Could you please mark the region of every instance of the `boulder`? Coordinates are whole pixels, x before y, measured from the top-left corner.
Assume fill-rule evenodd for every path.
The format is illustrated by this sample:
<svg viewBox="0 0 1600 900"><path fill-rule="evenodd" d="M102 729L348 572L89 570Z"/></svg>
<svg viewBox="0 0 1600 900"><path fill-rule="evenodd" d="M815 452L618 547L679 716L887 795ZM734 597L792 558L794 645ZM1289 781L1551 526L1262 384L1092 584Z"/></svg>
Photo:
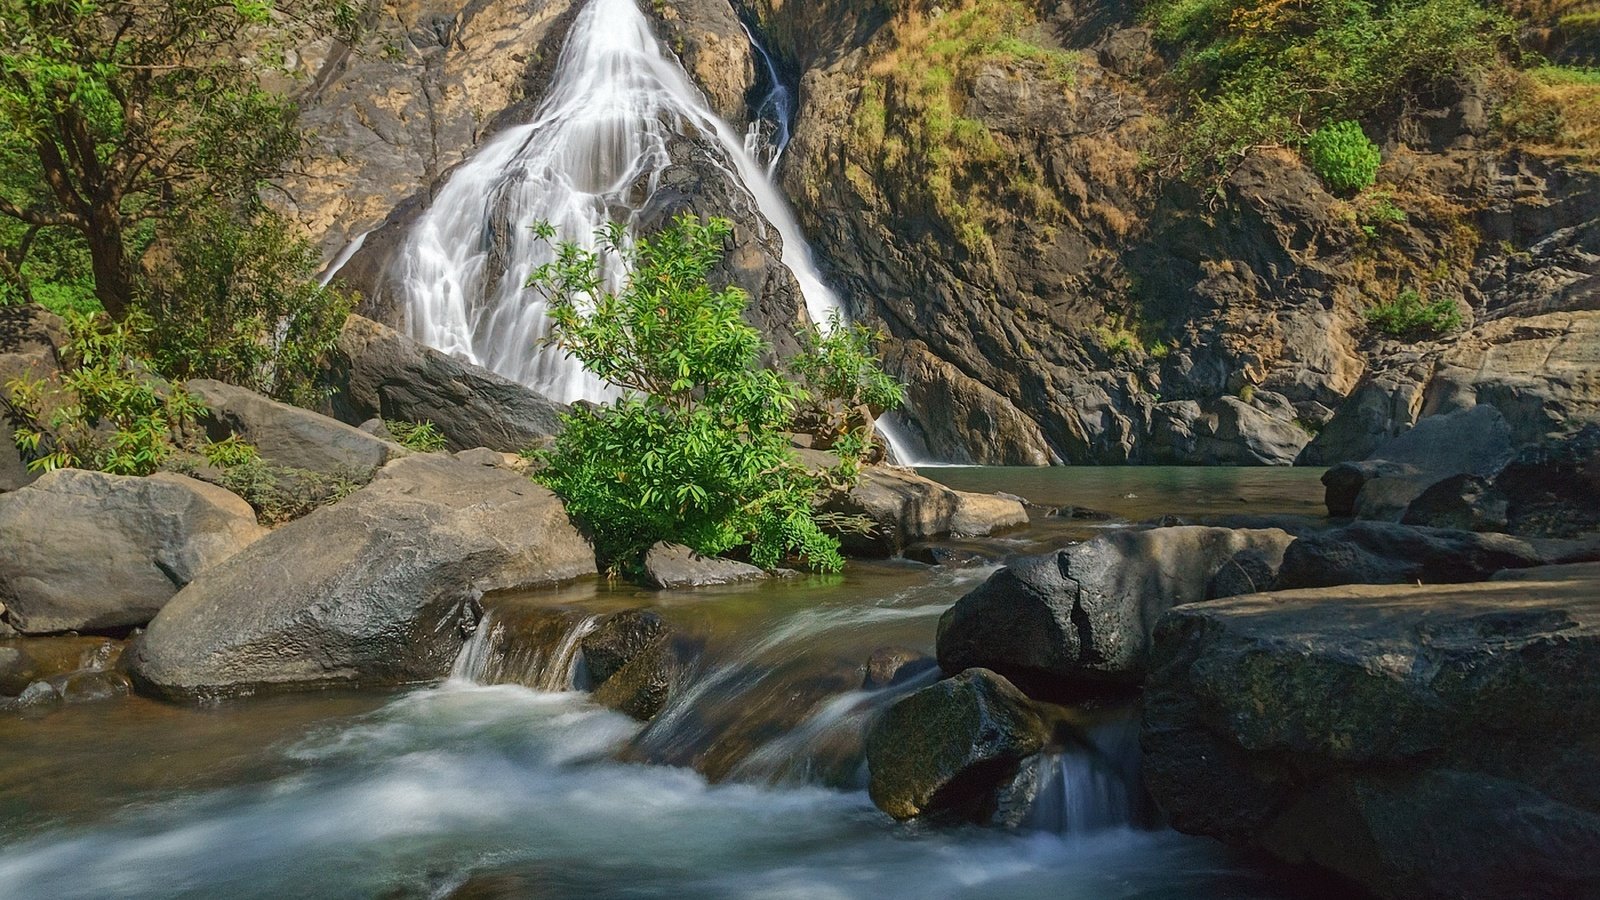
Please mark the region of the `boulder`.
<svg viewBox="0 0 1600 900"><path fill-rule="evenodd" d="M937 660L925 653L905 647L887 646L876 649L867 661L861 687L864 690L875 690L899 685L926 673L937 669Z"/></svg>
<svg viewBox="0 0 1600 900"><path fill-rule="evenodd" d="M59 378L61 368L57 350L66 340L64 325L58 317L33 303L10 306L0 305L0 400L9 400L9 383L19 379L47 381ZM0 403L0 492L15 490L33 481L38 475L29 471L15 444L13 424L4 403Z"/></svg>
<svg viewBox="0 0 1600 900"><path fill-rule="evenodd" d="M1339 463L1367 459L1383 444L1408 430L1421 414L1425 385L1432 372L1431 365L1414 361L1366 375L1302 452L1297 462L1302 465L1335 465Z"/></svg>
<svg viewBox="0 0 1600 900"><path fill-rule="evenodd" d="M1580 560L1599 551L1594 545L1531 541L1502 534L1487 534L1410 526L1384 522L1357 522L1344 527L1305 535L1292 542L1284 553L1275 588L1279 590L1349 584L1457 583L1483 580L1501 570Z"/></svg>
<svg viewBox="0 0 1600 900"><path fill-rule="evenodd" d="M391 460L408 453L402 446L318 413L279 402L242 388L205 378L187 381L186 389L208 408L203 420L209 438L217 442L234 436L255 446L264 460L272 465L330 476L352 477L363 480Z"/></svg>
<svg viewBox="0 0 1600 900"><path fill-rule="evenodd" d="M197 580L172 600L130 650L132 673L141 689L166 697L207 697L273 689L303 689L338 684L377 684L429 680L446 674L475 623L482 594L549 585L596 572L593 550L552 493L507 470L462 462L441 454L420 454L397 459L378 472L371 484L337 503L284 526Z"/></svg>
<svg viewBox="0 0 1600 900"><path fill-rule="evenodd" d="M1174 828L1272 852L1289 863L1315 862L1385 897L1572 897L1600 895L1600 692L1600 565L1522 570L1508 579L1468 585L1351 586L1248 596L1178 607L1158 627L1145 697L1142 739L1146 784Z"/></svg>
<svg viewBox="0 0 1600 900"><path fill-rule="evenodd" d="M595 702L621 712L641 721L648 721L664 708L671 695L674 678L681 667L680 655L674 641L662 638L647 645L632 657L593 691L592 698Z"/></svg>
<svg viewBox="0 0 1600 900"><path fill-rule="evenodd" d="M266 534L247 502L223 489L168 472L140 478L64 468L47 474L25 488L0 497L0 593L8 624L24 634L39 634L76 630L121 630L145 624L184 586Z"/></svg>
<svg viewBox="0 0 1600 900"><path fill-rule="evenodd" d="M936 812L982 821L992 814L996 791L1011 781L1021 760L1045 747L1051 736L1051 729L1030 701L1005 678L987 669L975 668L916 691L892 705L872 727L867 739L870 796L878 807L899 821Z"/></svg>
<svg viewBox="0 0 1600 900"><path fill-rule="evenodd" d="M1481 406L1444 415L1423 418L1410 430L1380 446L1365 463L1337 466L1324 476L1330 514L1399 522L1409 504L1433 485L1459 475L1491 478L1512 459L1513 451L1511 431L1503 415L1493 406Z"/></svg>
<svg viewBox="0 0 1600 900"><path fill-rule="evenodd" d="M351 316L343 327L334 352L331 377L337 389L331 399L333 415L347 423L358 424L375 417L434 424L452 450L488 449L513 453L542 444L559 431L565 407L509 379L436 350L379 323L359 316Z"/></svg>
<svg viewBox="0 0 1600 900"><path fill-rule="evenodd" d="M1242 551L1229 558L1218 571L1211 576L1206 585L1205 600L1217 599L1272 590L1282 563L1282 554L1270 554L1252 549Z"/></svg>
<svg viewBox="0 0 1600 900"><path fill-rule="evenodd" d="M1273 567L1294 538L1280 529L1240 530L1199 526L1180 526L1137 531L1118 531L1052 553L1015 560L958 601L940 620L937 650L940 665L949 674L980 666L999 672L1035 694L1050 695L1088 687L1137 684L1144 675L1150 635L1161 615L1174 606L1206 599L1208 586L1223 567L1244 551L1256 552Z"/></svg>
<svg viewBox="0 0 1600 900"><path fill-rule="evenodd" d="M1495 476L1488 502L1505 501L1506 528L1513 533L1547 537L1569 537L1600 530L1600 425L1589 425L1574 434L1524 447L1511 462Z"/></svg>
<svg viewBox="0 0 1600 900"><path fill-rule="evenodd" d="M846 532L840 535L845 551L856 555L885 557L897 555L916 542L947 536L983 536L1026 524L1029 520L1025 504L1012 498L953 490L906 469L883 466L865 467L856 486L826 503L826 511L867 518L873 525L871 533ZM837 464L837 458L825 451L797 450L806 467L819 471Z"/></svg>
<svg viewBox="0 0 1600 900"><path fill-rule="evenodd" d="M1299 412L1281 395L1268 391L1254 391L1248 401L1232 396L1219 397L1204 404L1191 400L1170 401L1156 405L1151 413L1151 448L1149 457L1152 462L1223 465L1291 465L1314 435L1299 423Z"/></svg>
<svg viewBox="0 0 1600 900"><path fill-rule="evenodd" d="M667 638L670 632L669 628L659 615L649 610L629 610L604 617L580 642L588 684L592 689L603 684L635 658Z"/></svg>
<svg viewBox="0 0 1600 900"><path fill-rule="evenodd" d="M676 590L757 580L767 577L767 572L755 566L734 560L702 556L685 546L658 541L646 554L643 563L645 581L652 587L667 590Z"/></svg>

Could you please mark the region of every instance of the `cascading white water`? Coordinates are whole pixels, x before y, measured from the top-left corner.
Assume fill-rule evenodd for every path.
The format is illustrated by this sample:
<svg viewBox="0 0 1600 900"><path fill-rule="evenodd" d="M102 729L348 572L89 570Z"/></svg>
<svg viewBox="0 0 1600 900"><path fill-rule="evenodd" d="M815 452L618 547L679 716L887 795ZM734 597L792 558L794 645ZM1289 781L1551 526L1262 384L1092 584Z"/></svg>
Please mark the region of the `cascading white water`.
<svg viewBox="0 0 1600 900"><path fill-rule="evenodd" d="M761 62L769 85L767 93L753 111L754 115L745 137L745 149L753 158L766 158L766 172L769 180L775 178L778 164L791 139L794 110L793 96L783 79L772 56L741 20L741 25L752 48Z"/></svg>
<svg viewBox="0 0 1600 900"><path fill-rule="evenodd" d="M731 175L782 239L782 262L797 279L811 320L824 326L844 305L822 278L793 213L751 145L715 114L676 58L664 51L634 0L590 0L573 25L552 78L548 94L529 124L507 130L482 148L449 178L432 204L415 225L401 257L401 277L410 329L423 343L470 360L564 402L607 400L615 391L556 349L540 345L549 328L544 300L525 286L530 273L551 258L552 249L529 228L535 222L550 222L560 239L592 247L596 230L612 220L632 226L669 163L668 146L672 134L696 133L714 137ZM786 144L792 104L772 62L759 50L773 77L772 113L782 119L777 132ZM882 431L897 461L913 463L910 448L891 426ZM615 283L624 273L614 270L606 273ZM773 160L783 145L774 143Z"/></svg>

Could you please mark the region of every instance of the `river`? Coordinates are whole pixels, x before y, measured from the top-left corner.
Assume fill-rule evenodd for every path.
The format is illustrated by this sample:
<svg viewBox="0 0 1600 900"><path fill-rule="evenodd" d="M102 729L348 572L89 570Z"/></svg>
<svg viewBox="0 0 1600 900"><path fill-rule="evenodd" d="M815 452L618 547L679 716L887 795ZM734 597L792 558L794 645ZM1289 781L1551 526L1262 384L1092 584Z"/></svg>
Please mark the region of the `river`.
<svg viewBox="0 0 1600 900"><path fill-rule="evenodd" d="M544 617L569 630L591 612L649 606L697 644L699 653L670 705L648 727L591 703L582 691L481 683L483 672L404 690L279 696L184 708L136 698L0 716L0 898L116 897L1295 897L1294 883L1209 841L1161 829L1121 766L1138 764L1130 712L1102 711L1090 731L1103 746L1094 758L1057 760L1055 802L1041 805L1025 829L897 825L875 809L864 792L858 741L875 710L918 683L876 691L861 690L861 663L884 644L931 651L938 614L994 568L949 569L885 561L853 563L847 573L665 595L594 581L495 602L490 622ZM1156 515L1317 515L1321 488L1308 470L1068 468L1021 470L926 469L958 488L1008 489L1041 504L1092 507L1111 518L1050 519L982 546L995 553L1036 550ZM549 652L491 678L565 688L571 663L555 640Z"/></svg>

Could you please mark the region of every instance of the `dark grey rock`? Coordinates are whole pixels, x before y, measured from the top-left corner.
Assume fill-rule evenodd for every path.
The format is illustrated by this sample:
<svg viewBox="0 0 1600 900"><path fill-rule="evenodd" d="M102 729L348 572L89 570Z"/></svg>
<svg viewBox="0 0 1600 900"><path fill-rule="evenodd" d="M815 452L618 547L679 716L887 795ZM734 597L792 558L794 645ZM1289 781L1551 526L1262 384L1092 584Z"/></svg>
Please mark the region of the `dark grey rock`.
<svg viewBox="0 0 1600 900"><path fill-rule="evenodd" d="M603 684L635 658L662 641L670 634L669 628L657 613L646 610L630 610L604 617L580 642L587 677L591 689Z"/></svg>
<svg viewBox="0 0 1600 900"><path fill-rule="evenodd" d="M937 660L925 653L903 647L888 646L879 648L873 652L866 663L862 690L876 690L902 684L938 667Z"/></svg>
<svg viewBox="0 0 1600 900"><path fill-rule="evenodd" d="M478 616L479 600L485 593L549 585L595 572L594 553L552 493L520 476L498 468L470 465L439 454L418 454L390 462L369 485L337 503L283 526L192 584L171 601L130 650L131 671L140 689L168 697L205 697L274 689L304 689L337 684L377 684L428 680L446 675Z"/></svg>
<svg viewBox="0 0 1600 900"><path fill-rule="evenodd" d="M1225 562L1211 578L1206 585L1206 599L1211 600L1272 590L1282 561L1281 554L1270 555L1257 550L1246 550L1236 554Z"/></svg>
<svg viewBox="0 0 1600 900"><path fill-rule="evenodd" d="M1117 531L1053 553L1016 560L957 602L939 621L938 656L941 667L949 674L979 666L996 670L1032 693L1046 695L1092 687L1137 684L1144 675L1150 635L1160 617L1174 605L1205 600L1207 588L1217 572L1242 551L1255 551L1275 563L1294 538L1282 530L1238 530L1197 526L1181 526L1140 531Z"/></svg>
<svg viewBox="0 0 1600 900"><path fill-rule="evenodd" d="M428 347L384 325L359 316L349 317L336 345L330 376L337 390L331 399L333 414L347 423L360 423L374 418L433 423L453 451L483 447L508 453L542 445L559 430L565 407L511 380Z"/></svg>
<svg viewBox="0 0 1600 900"><path fill-rule="evenodd" d="M1566 561L1547 546L1504 534L1487 534L1417 527L1385 522L1357 522L1341 528L1301 536L1286 548L1275 587L1279 590L1352 584L1457 583L1483 580L1498 571Z"/></svg>
<svg viewBox="0 0 1600 900"><path fill-rule="evenodd" d="M935 813L982 819L992 813L996 791L1012 779L1021 760L1046 746L1051 730L1031 702L1002 676L978 667L917 691L893 704L873 726L867 738L867 759L870 775L869 792L877 807L899 820Z"/></svg>
<svg viewBox="0 0 1600 900"><path fill-rule="evenodd" d="M246 501L220 488L169 472L141 478L70 469L50 472L23 489L0 496L0 588L7 623L22 633L37 634L75 630L116 630L146 624L181 588L267 533Z"/></svg>
<svg viewBox="0 0 1600 900"><path fill-rule="evenodd" d="M1350 586L1242 597L1180 607L1166 616L1157 632L1146 690L1142 739L1146 784L1174 828L1268 851L1291 863L1313 863L1348 877L1381 897L1595 897L1600 891L1600 780L1593 762L1600 738L1600 569L1588 565L1522 570L1509 580L1451 586Z"/></svg>

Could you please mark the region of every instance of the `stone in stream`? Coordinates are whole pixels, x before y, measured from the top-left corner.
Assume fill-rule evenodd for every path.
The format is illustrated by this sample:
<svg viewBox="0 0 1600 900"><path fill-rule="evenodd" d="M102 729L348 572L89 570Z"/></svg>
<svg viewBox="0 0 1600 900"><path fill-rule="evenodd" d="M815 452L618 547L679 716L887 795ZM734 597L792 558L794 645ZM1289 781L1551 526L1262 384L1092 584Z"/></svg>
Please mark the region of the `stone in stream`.
<svg viewBox="0 0 1600 900"><path fill-rule="evenodd" d="M702 556L686 546L664 542L656 542L646 554L643 563L645 579L652 586L666 591L736 583L764 579L769 574L756 566L734 560Z"/></svg>
<svg viewBox="0 0 1600 900"><path fill-rule="evenodd" d="M867 661L861 686L862 690L875 690L902 684L937 667L937 661L926 653L903 647L887 646L876 649Z"/></svg>
<svg viewBox="0 0 1600 900"><path fill-rule="evenodd" d="M1490 477L1462 475L1438 482L1411 502L1404 512L1403 523L1550 537L1569 537L1600 530L1600 426L1590 425L1571 434L1548 439L1522 448L1508 464Z"/></svg>
<svg viewBox="0 0 1600 900"><path fill-rule="evenodd" d="M640 649L593 691L592 697L594 701L642 721L649 721L665 706L671 694L673 680L680 667L680 658L676 647L672 641L663 636Z"/></svg>
<svg viewBox="0 0 1600 900"><path fill-rule="evenodd" d="M670 636L670 628L657 613L647 610L629 610L603 617L580 642L588 682L591 688L602 685L636 658Z"/></svg>
<svg viewBox="0 0 1600 900"><path fill-rule="evenodd" d="M0 496L0 594L7 622L22 634L40 634L77 630L117 630L147 624L182 587L268 533L247 503L229 491L169 472L138 478L69 468L48 473L24 488Z"/></svg>
<svg viewBox="0 0 1600 900"><path fill-rule="evenodd" d="M264 690L413 682L443 677L450 669L477 617L482 594L549 585L596 572L594 553L553 493L507 470L463 462L441 454L419 454L397 459L378 472L372 483L339 502L282 527L197 580L172 600L130 650L131 670L140 689L166 697L208 697Z"/></svg>
<svg viewBox="0 0 1600 900"><path fill-rule="evenodd" d="M1484 580L1499 571L1547 564L1600 559L1600 542L1530 540L1504 535L1417 527L1385 522L1357 522L1347 526L1300 537L1285 551L1275 588L1279 590L1349 584L1456 583Z"/></svg>
<svg viewBox="0 0 1600 900"><path fill-rule="evenodd" d="M1271 852L1290 863L1313 862L1354 880L1382 897L1600 897L1600 650L1600 564L1521 570L1478 584L1355 586L1281 592L1183 606L1170 612L1157 630L1144 706L1144 770L1151 794L1177 829Z"/></svg>
<svg viewBox="0 0 1600 900"><path fill-rule="evenodd" d="M974 667L992 668L1033 692L1049 694L1089 687L1137 684L1144 674L1150 634L1160 616L1175 605L1206 599L1208 586L1219 571L1243 551L1256 552L1270 569L1294 538L1280 529L1239 530L1195 525L1114 532L1053 553L1016 560L958 601L940 620L937 645L940 666L950 674Z"/></svg>
<svg viewBox="0 0 1600 900"><path fill-rule="evenodd" d="M389 327L360 316L350 316L340 333L330 366L332 380L338 389L331 398L333 414L346 423L361 423L376 417L434 424L452 451L482 447L511 453L541 445L558 432L565 407L520 384L429 347Z"/></svg>
<svg viewBox="0 0 1600 900"><path fill-rule="evenodd" d="M185 388L208 408L203 418L208 437L217 442L234 436L255 446L263 459L272 465L365 481L376 469L409 452L400 445L311 411L282 403L245 389L204 378L188 381Z"/></svg>
<svg viewBox="0 0 1600 900"><path fill-rule="evenodd" d="M891 706L871 728L867 740L870 796L878 807L899 821L936 812L982 821L992 812L996 791L1011 781L1021 760L1047 746L1052 730L1027 697L1002 676L985 669L971 669L912 693Z"/></svg>

